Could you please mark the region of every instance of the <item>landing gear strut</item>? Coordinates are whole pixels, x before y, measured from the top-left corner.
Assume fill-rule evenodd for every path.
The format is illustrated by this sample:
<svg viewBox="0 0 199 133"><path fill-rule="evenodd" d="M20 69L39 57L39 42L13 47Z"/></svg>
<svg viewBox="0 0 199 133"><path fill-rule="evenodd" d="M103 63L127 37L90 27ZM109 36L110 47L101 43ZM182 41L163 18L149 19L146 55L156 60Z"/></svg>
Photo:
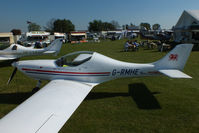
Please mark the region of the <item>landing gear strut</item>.
<svg viewBox="0 0 199 133"><path fill-rule="evenodd" d="M38 80L37 84L35 88L33 88L32 92L34 93L38 91L40 88L41 84L41 80Z"/></svg>

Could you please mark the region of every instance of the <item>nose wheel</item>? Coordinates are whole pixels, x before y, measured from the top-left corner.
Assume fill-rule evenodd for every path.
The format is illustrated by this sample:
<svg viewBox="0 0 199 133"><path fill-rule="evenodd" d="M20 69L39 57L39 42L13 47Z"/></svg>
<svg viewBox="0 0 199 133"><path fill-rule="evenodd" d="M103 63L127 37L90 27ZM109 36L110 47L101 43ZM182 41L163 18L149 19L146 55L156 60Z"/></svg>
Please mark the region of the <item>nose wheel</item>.
<svg viewBox="0 0 199 133"><path fill-rule="evenodd" d="M37 93L35 92L39 91L41 84L41 80L38 80L36 87L32 89L32 93Z"/></svg>

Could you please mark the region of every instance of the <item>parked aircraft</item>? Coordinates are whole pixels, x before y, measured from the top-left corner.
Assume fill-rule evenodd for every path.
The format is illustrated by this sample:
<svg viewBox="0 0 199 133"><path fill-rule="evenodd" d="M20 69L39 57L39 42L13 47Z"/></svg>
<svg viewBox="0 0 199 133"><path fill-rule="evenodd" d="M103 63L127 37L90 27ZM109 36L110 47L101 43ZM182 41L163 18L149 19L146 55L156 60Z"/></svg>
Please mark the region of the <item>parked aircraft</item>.
<svg viewBox="0 0 199 133"><path fill-rule="evenodd" d="M12 64L15 68L14 72L13 72L9 81L11 81L17 69L28 76L38 80L39 81L37 86L38 88L41 80L51 80L49 83L15 109L9 113L0 120L0 131L4 133L10 133L14 132L23 133L31 133L35 132L44 133L54 133L59 131L64 124L70 117L94 86L106 81L112 80L117 78L130 77L155 76L159 76L163 74L172 78L191 78L191 77L182 72L183 69L192 49L193 45L191 44L182 44L177 46L159 61L147 64L142 64L123 62L107 57L96 52L89 52L85 51L68 54L56 60L39 60L19 61Z"/></svg>
<svg viewBox="0 0 199 133"><path fill-rule="evenodd" d="M31 47L25 47L21 45L17 44L13 44L9 47L3 50L0 50L0 60L13 60L26 56L38 55L49 54L58 54L62 45L62 39L57 39L53 41L48 47L44 48L38 49Z"/></svg>
<svg viewBox="0 0 199 133"><path fill-rule="evenodd" d="M168 33L166 34L167 33L153 34L144 34L142 33L140 34L143 39L151 40L155 40L166 41L170 40L172 36Z"/></svg>

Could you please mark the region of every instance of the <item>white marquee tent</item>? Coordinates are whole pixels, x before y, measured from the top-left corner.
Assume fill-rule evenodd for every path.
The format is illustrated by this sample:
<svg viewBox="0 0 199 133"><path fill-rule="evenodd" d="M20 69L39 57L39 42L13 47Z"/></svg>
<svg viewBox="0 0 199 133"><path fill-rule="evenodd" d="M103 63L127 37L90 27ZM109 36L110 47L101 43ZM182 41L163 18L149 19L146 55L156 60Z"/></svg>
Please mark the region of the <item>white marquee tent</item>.
<svg viewBox="0 0 199 133"><path fill-rule="evenodd" d="M174 37L175 41L180 42L187 42L192 43L199 42L199 10L191 10L189 11L184 11L178 21L176 25L175 24L174 33Z"/></svg>

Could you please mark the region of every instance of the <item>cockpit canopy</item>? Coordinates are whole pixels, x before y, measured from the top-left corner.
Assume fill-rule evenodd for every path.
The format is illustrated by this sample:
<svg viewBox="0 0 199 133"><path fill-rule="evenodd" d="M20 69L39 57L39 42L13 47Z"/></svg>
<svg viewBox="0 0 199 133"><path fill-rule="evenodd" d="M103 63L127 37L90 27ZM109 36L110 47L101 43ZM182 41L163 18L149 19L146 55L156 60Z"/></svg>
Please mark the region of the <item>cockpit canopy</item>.
<svg viewBox="0 0 199 133"><path fill-rule="evenodd" d="M17 50L17 45L13 45L15 46L12 46L12 50Z"/></svg>
<svg viewBox="0 0 199 133"><path fill-rule="evenodd" d="M57 59L55 63L58 64L56 65L62 67L73 66L77 66L84 63L88 61L92 58L93 52L87 51L81 51L77 52L71 53L61 57L58 59Z"/></svg>

